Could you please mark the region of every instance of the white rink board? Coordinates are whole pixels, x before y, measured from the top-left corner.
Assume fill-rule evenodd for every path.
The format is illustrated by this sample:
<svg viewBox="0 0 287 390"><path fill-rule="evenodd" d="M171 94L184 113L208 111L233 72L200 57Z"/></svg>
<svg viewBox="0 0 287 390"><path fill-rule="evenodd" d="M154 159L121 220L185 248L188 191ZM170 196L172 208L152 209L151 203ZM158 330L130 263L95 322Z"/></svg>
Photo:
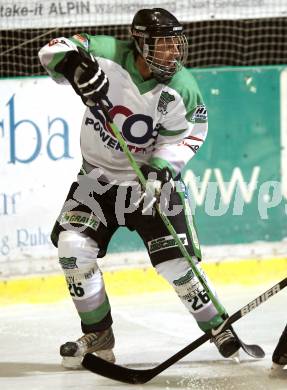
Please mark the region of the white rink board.
<svg viewBox="0 0 287 390"><path fill-rule="evenodd" d="M55 250L50 243L49 235L54 222L57 217L70 185L81 166L81 155L79 146L80 128L84 107L79 97L75 94L70 86L60 86L47 77L4 80L0 80L1 97L0 106L0 219L1 226L0 235L0 265L12 261L34 258L55 256ZM6 272L2 268L2 275Z"/></svg>

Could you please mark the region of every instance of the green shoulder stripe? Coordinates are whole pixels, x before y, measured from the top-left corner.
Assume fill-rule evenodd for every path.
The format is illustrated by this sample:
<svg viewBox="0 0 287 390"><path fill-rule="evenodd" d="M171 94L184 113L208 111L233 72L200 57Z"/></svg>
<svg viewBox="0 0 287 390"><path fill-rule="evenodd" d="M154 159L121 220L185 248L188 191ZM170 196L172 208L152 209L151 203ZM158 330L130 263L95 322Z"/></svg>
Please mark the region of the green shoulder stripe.
<svg viewBox="0 0 287 390"><path fill-rule="evenodd" d="M122 41L110 36L100 35L92 36L90 35L86 36L89 41L89 52L97 56L111 60L115 62L124 67L126 61L126 57L131 47L131 41Z"/></svg>
<svg viewBox="0 0 287 390"><path fill-rule="evenodd" d="M196 81L190 70L186 69L187 68L182 68L179 72L178 71L167 86L171 88L178 92L182 98L185 106L186 112L186 120L191 121L192 114L196 108L200 105L204 105L203 99Z"/></svg>

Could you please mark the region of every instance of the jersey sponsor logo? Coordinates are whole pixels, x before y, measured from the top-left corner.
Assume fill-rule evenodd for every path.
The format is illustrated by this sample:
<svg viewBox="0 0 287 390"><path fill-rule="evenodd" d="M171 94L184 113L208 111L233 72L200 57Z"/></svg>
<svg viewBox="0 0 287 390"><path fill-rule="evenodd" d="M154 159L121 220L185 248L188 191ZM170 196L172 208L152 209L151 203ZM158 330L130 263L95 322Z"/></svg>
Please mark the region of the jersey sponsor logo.
<svg viewBox="0 0 287 390"><path fill-rule="evenodd" d="M165 91L164 90L161 94L159 102L157 109L160 112L165 115L167 114L167 105L171 102L175 100L175 97L167 92Z"/></svg>
<svg viewBox="0 0 287 390"><path fill-rule="evenodd" d="M65 269L73 269L78 268L78 267L76 263L77 258L75 257L60 257L59 260L60 263L62 268Z"/></svg>
<svg viewBox="0 0 287 390"><path fill-rule="evenodd" d="M161 237L150 241L148 243L149 250L150 254L177 246L177 243L175 239L170 235L170 236ZM183 244L183 245L187 245L187 238L185 233L181 233L183 234L178 234L179 239L180 239Z"/></svg>
<svg viewBox="0 0 287 390"><path fill-rule="evenodd" d="M142 114L135 114L127 107L118 105L109 109L109 113L113 121L118 115L122 118L124 118L120 129L129 149L133 153L146 153L153 149L159 131L153 127L153 121L152 117ZM110 125L106 120L101 110L97 107L93 107L89 110L93 113L93 117L87 116L85 122L85 126L93 125L94 130L99 133L101 139L104 143L106 147L116 150L122 150Z"/></svg>
<svg viewBox="0 0 287 390"><path fill-rule="evenodd" d="M199 145L194 143L195 142L199 142L203 143L203 139L196 137L189 135L191 136L186 137L179 145L184 145L188 147L192 150L194 154L196 154L200 147Z"/></svg>
<svg viewBox="0 0 287 390"><path fill-rule="evenodd" d="M199 145L190 145L190 147L195 154L198 150L199 148Z"/></svg>
<svg viewBox="0 0 287 390"><path fill-rule="evenodd" d="M60 225L63 225L71 223L77 224L84 225L96 231L99 226L100 222L100 220L94 215L83 212L77 211L69 211L63 213L60 220Z"/></svg>
<svg viewBox="0 0 287 390"><path fill-rule="evenodd" d="M69 46L65 40L56 38L57 39L52 39L48 44L49 47L53 46L57 44L63 44L67 46Z"/></svg>
<svg viewBox="0 0 287 390"><path fill-rule="evenodd" d="M192 115L191 120L192 121L194 122L199 121L206 121L207 119L207 110L205 105L198 105Z"/></svg>
<svg viewBox="0 0 287 390"><path fill-rule="evenodd" d="M73 36L74 39L81 43L84 47L88 48L88 39L86 37L79 34L77 34Z"/></svg>
<svg viewBox="0 0 287 390"><path fill-rule="evenodd" d="M194 153L195 154L196 154L199 148L199 145L193 145L188 142L190 141L185 140L183 141L178 145L184 145L190 148Z"/></svg>

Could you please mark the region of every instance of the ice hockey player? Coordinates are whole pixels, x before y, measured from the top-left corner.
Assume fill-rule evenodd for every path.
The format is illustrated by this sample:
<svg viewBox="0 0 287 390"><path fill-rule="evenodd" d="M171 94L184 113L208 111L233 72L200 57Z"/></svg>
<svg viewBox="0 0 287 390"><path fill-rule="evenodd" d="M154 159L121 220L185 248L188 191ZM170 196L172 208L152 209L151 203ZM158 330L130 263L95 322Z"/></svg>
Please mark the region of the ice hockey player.
<svg viewBox="0 0 287 390"><path fill-rule="evenodd" d="M209 282L200 267L201 253L192 216L191 201L186 187L180 177L180 172L188 161L194 156L205 140L207 132L207 112L195 79L183 65L187 56L187 40L181 24L169 11L159 8L139 10L134 16L131 27L131 39L126 41L107 36L96 36L80 33L69 38L61 37L54 39L39 51L40 62L57 83L70 83L87 107L82 121L81 146L83 165L77 180L72 185L63 208L52 231L52 241L58 249L60 263L66 278L70 293L81 320L82 338L62 344L60 350L64 367L78 367L85 353L92 352L113 363L115 359L113 352L114 342L111 308L97 259L104 256L112 236L121 224L138 232L146 247L152 264L158 273L168 281L203 331L218 327L224 321L195 275L151 203L145 203L145 196L134 197L141 191L136 175L113 133L100 102L104 103L116 126L120 129L131 152L148 180L149 188L160 199L164 187L170 189L169 210L180 210L169 217L172 224L209 286ZM213 341L223 357L230 357L238 352L240 344L229 329L214 336ZM118 219L120 194L125 194L126 210L124 224Z"/></svg>
<svg viewBox="0 0 287 390"><path fill-rule="evenodd" d="M272 361L273 363L271 369L271 375L274 376L281 374L282 371L287 364L287 325L286 325L284 330L283 330L282 334L274 351L272 357ZM284 371L287 377L287 370L285 371L284 369Z"/></svg>

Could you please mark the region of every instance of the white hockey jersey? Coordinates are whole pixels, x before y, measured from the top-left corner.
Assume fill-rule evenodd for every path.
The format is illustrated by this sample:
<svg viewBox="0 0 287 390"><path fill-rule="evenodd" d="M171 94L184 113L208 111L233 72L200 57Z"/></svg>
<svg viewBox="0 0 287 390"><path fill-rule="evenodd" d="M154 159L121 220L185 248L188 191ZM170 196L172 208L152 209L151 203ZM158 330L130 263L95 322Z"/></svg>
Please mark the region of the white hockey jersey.
<svg viewBox="0 0 287 390"><path fill-rule="evenodd" d="M194 156L206 138L207 130L207 112L196 82L190 72L185 67L176 73L169 83L165 84L159 83L154 79L144 80L135 65L133 46L132 41L123 41L107 36L92 36L85 34L78 34L68 39L63 37L52 40L40 50L39 55L41 63L54 80L59 83L67 83L66 79L60 74L55 71L55 67L67 51L74 50L80 47L94 56L109 79L110 85L108 93L108 98L112 105L109 110L110 115L122 134L129 148L138 164L148 163L153 166L160 168L168 166L175 175L179 173L187 162ZM100 109L93 109L87 108L82 122L81 135L81 149L84 161L93 167L100 167L107 181L116 180L117 185L130 180L135 180L136 176L103 114Z"/></svg>

